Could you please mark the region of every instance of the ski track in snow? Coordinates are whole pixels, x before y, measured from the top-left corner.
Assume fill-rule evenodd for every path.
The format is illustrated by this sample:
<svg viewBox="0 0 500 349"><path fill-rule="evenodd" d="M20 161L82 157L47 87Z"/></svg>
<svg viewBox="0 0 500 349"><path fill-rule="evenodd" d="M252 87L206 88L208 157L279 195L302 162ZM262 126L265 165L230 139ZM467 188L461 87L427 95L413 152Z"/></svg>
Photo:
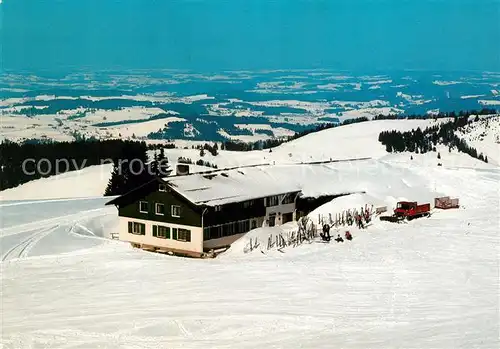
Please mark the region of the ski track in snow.
<svg viewBox="0 0 500 349"><path fill-rule="evenodd" d="M460 198L461 208L451 210L434 210L431 217L398 224L375 220L367 230L348 229L353 233L354 241L304 244L295 248L244 253L240 240L228 252L212 260L178 258L133 249L126 243L105 239L116 215L115 207L103 207L107 199L49 200L33 202L7 202L0 204L2 216L0 235L1 257L1 347L6 349L31 348L127 348L321 348L488 349L500 347L499 337L500 169L465 156L441 151L443 167L438 167L435 154L414 154L412 162L408 153L387 154L374 137L380 130L354 126L312 134L277 148L273 152L221 153L217 161L231 165L237 157L246 162L311 160L310 150L320 148L313 159L335 157L346 149L352 155L373 155L373 159L350 170L343 170L330 187L367 189L367 193L327 203L336 209L349 208L361 198L374 198L381 202L393 202L400 194L415 199L433 192ZM316 147L334 138L341 142L335 147ZM352 136L357 129L367 134L362 141ZM413 127L417 123L399 124L402 128Z"/></svg>
<svg viewBox="0 0 500 349"><path fill-rule="evenodd" d="M3 254L1 260L5 261L9 259L26 257L33 246L44 237L49 234L54 230L60 226L56 225L45 229L43 229L31 235L26 239L23 240L19 243L15 245Z"/></svg>
<svg viewBox="0 0 500 349"><path fill-rule="evenodd" d="M448 211L437 210L430 218L414 220L405 225L376 221L368 230L354 233L354 241L338 244L308 244L278 252L223 255L213 260L195 260L166 256L135 250L122 242L112 241L83 250L52 256L32 257L0 264L2 269L3 348L160 348L166 346L180 348L253 348L257 347L292 348L493 348L498 347L498 289L499 217L498 190L499 171L465 170L413 167L411 171L428 180L430 186L460 197L462 208Z"/></svg>
<svg viewBox="0 0 500 349"><path fill-rule="evenodd" d="M17 202L13 204L6 204L1 206L2 218L2 224L8 226L0 230L0 243L1 261L7 261L34 256L56 253L70 252L76 249L88 247L100 244L108 239L102 238L111 232L98 231L98 234L85 226L88 225L92 227L103 218L109 218L110 214L113 214L115 209L110 207L102 207L103 197L99 198L88 198L78 201L72 199L64 200L48 200L32 202ZM34 210L41 210L43 214L33 215ZM91 239L84 243L80 242L82 238ZM22 218L17 225L14 219ZM53 211L54 203L57 203L57 209ZM34 218L29 224L24 222ZM94 205L93 209L84 209ZM82 210L78 207L85 208ZM73 212L68 214L65 212Z"/></svg>

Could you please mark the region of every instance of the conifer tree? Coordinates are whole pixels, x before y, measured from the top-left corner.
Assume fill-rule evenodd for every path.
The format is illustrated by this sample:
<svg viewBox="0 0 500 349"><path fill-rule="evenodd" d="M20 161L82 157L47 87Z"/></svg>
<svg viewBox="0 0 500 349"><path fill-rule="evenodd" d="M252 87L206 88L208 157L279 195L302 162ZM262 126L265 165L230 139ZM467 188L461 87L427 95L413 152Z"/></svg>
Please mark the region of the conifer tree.
<svg viewBox="0 0 500 349"><path fill-rule="evenodd" d="M119 195L123 193L124 193L125 183L125 178L121 173L120 166L117 160L113 165L113 169L105 191L104 196L110 196Z"/></svg>

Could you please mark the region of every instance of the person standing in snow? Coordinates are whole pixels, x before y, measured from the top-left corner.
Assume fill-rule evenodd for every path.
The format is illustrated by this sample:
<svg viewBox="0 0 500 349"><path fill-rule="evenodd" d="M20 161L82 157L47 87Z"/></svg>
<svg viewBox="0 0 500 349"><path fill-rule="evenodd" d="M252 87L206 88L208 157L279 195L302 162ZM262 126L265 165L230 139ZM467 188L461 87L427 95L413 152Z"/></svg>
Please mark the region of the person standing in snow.
<svg viewBox="0 0 500 349"><path fill-rule="evenodd" d="M348 240L352 240L352 236L350 232L348 231L346 231L345 236L346 239Z"/></svg>
<svg viewBox="0 0 500 349"><path fill-rule="evenodd" d="M325 241L329 242L331 240L330 231L330 226L328 224L324 224L323 227L323 233L320 234L320 235L324 242Z"/></svg>

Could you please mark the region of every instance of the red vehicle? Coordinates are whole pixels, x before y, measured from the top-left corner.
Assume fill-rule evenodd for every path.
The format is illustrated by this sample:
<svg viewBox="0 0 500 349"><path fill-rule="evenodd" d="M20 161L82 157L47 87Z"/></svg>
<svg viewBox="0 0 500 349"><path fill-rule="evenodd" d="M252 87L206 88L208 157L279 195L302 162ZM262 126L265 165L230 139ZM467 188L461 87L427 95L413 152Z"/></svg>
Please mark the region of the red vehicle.
<svg viewBox="0 0 500 349"><path fill-rule="evenodd" d="M398 221L406 219L409 220L416 218L427 216L430 216L430 212L431 208L430 203L422 204L419 205L417 202L409 202L403 201L405 202L398 202L395 210L393 216L380 217L381 220L394 221Z"/></svg>

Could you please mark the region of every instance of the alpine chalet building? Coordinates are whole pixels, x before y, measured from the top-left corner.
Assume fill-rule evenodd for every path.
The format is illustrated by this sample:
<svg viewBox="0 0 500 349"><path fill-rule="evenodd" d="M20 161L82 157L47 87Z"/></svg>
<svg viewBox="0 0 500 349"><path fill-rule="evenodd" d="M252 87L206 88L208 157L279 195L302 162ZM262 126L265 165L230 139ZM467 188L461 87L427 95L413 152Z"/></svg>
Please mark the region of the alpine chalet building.
<svg viewBox="0 0 500 349"><path fill-rule="evenodd" d="M134 247L189 256L198 257L211 250L226 247L250 230L258 227L280 225L297 219L296 201L301 191L295 184L277 180L261 167L245 167L196 173L189 173L189 165L177 165L177 171L175 175L162 178L157 178L107 203L118 208L119 222L119 239L131 243Z"/></svg>

